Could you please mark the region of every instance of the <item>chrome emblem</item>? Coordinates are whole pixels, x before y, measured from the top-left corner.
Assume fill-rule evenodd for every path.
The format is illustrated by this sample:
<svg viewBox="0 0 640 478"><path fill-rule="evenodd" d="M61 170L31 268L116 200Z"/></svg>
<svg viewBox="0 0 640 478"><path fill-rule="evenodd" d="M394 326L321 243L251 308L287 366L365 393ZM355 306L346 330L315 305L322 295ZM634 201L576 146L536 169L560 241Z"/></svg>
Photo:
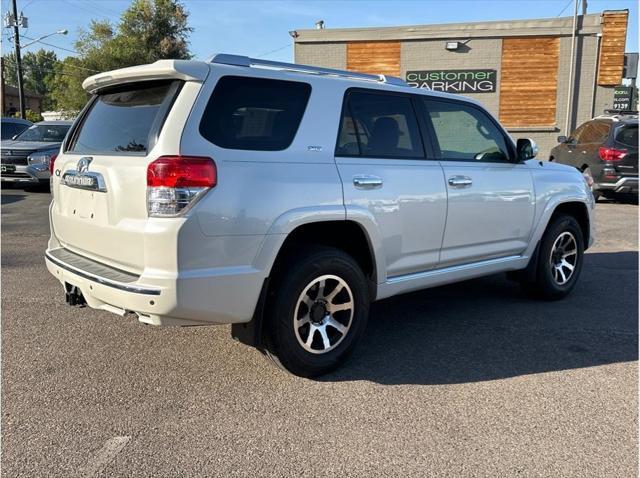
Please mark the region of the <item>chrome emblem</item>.
<svg viewBox="0 0 640 478"><path fill-rule="evenodd" d="M73 188L81 189L100 192L106 192L107 190L104 178L99 172L90 172L88 169L93 158L89 157L83 157L78 162L76 166L76 170L67 170L62 176L60 184ZM56 175L59 175L59 171L56 171Z"/></svg>
<svg viewBox="0 0 640 478"><path fill-rule="evenodd" d="M76 168L78 173L81 174L86 173L93 158L89 157L84 157L79 160Z"/></svg>

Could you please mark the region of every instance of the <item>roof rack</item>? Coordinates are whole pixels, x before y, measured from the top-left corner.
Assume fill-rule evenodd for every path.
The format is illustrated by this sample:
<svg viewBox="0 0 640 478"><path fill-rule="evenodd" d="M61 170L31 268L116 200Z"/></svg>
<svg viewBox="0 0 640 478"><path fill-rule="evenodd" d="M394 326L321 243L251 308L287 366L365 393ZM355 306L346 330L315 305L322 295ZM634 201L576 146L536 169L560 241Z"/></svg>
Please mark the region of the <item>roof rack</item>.
<svg viewBox="0 0 640 478"><path fill-rule="evenodd" d="M638 118L638 111L634 110L626 110L610 109L606 109L603 114L598 115L594 117L594 119L599 118L603 118L610 119L614 121L620 121L621 118L634 119Z"/></svg>
<svg viewBox="0 0 640 478"><path fill-rule="evenodd" d="M206 61L211 63L250 67L256 67L268 69L281 70L308 74L332 76L381 83L398 86L408 86L406 82L400 78L392 76L368 74L342 70L281 62L251 58L245 56L225 54L215 54Z"/></svg>

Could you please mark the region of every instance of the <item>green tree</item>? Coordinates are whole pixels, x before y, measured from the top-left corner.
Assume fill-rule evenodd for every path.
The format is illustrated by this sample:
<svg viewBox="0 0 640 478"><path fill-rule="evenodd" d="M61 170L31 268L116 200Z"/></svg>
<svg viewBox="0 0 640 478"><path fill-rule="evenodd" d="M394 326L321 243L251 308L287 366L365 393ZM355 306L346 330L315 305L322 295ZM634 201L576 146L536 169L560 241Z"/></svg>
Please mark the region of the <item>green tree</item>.
<svg viewBox="0 0 640 478"><path fill-rule="evenodd" d="M87 31L82 31L75 46L80 55L75 58L67 58L58 65L52 93L58 109L69 111L78 111L86 103L88 96L81 87L82 81L87 77L96 73L136 65L153 62L160 59L187 59L191 58L188 48L188 37L192 29L187 25L188 13L178 0L134 0L129 8L124 12L118 25L113 25L107 21L92 21Z"/></svg>
<svg viewBox="0 0 640 478"><path fill-rule="evenodd" d="M50 109L53 105L53 101L49 95L58 60L55 52L42 49L35 52L27 52L22 58L24 88L28 91L40 94L44 96L43 103L44 110ZM7 84L17 87L17 69L15 53L11 52L3 57L3 61L5 69L5 80Z"/></svg>
<svg viewBox="0 0 640 478"><path fill-rule="evenodd" d="M42 116L38 113L35 112L28 108L25 112L26 119L30 122L35 123L43 120ZM16 112L13 117L20 118L20 112Z"/></svg>

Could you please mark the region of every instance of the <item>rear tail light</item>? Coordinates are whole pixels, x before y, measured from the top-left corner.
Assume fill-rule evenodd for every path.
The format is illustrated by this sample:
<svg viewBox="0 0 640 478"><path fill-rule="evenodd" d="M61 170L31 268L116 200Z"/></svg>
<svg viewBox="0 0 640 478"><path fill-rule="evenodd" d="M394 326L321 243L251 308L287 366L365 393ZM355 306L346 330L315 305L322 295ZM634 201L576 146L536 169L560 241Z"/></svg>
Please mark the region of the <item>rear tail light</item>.
<svg viewBox="0 0 640 478"><path fill-rule="evenodd" d="M217 171L215 163L211 158L187 156L162 156L148 165L147 172L147 209L150 217L174 217L182 213L191 206L210 189L217 185Z"/></svg>
<svg viewBox="0 0 640 478"><path fill-rule="evenodd" d="M623 150L614 148L600 147L599 152L600 158L604 161L618 161L623 159L627 153L626 149Z"/></svg>
<svg viewBox="0 0 640 478"><path fill-rule="evenodd" d="M53 175L54 169L54 165L58 155L58 153L54 153L50 156L49 163L49 170L51 175Z"/></svg>

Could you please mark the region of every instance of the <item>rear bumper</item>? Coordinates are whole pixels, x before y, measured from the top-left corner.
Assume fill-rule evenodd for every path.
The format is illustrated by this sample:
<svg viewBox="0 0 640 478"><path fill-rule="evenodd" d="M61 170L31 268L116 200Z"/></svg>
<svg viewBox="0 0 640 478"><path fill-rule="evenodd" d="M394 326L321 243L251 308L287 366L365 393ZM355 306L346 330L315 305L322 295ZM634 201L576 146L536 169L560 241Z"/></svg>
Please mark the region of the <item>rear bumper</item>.
<svg viewBox="0 0 640 478"><path fill-rule="evenodd" d="M200 325L249 322L257 303L264 278L259 271L249 268L234 268L230 270L216 270L200 273L176 274L172 276L140 276L108 267L67 250L60 248L47 250L45 257L48 270L64 285L69 284L77 287L82 293L88 306L122 315L129 312L137 313L140 322L156 325Z"/></svg>
<svg viewBox="0 0 640 478"><path fill-rule="evenodd" d="M638 177L636 176L634 177L624 177L614 182L599 182L595 184L595 189L603 191L609 191L617 193L627 193L631 192L638 193Z"/></svg>
<svg viewBox="0 0 640 478"><path fill-rule="evenodd" d="M2 173L0 176L0 181L5 182L31 184L39 184L48 181L50 177L50 173L47 165L33 165L29 166L23 165L16 165L15 171L10 173Z"/></svg>

